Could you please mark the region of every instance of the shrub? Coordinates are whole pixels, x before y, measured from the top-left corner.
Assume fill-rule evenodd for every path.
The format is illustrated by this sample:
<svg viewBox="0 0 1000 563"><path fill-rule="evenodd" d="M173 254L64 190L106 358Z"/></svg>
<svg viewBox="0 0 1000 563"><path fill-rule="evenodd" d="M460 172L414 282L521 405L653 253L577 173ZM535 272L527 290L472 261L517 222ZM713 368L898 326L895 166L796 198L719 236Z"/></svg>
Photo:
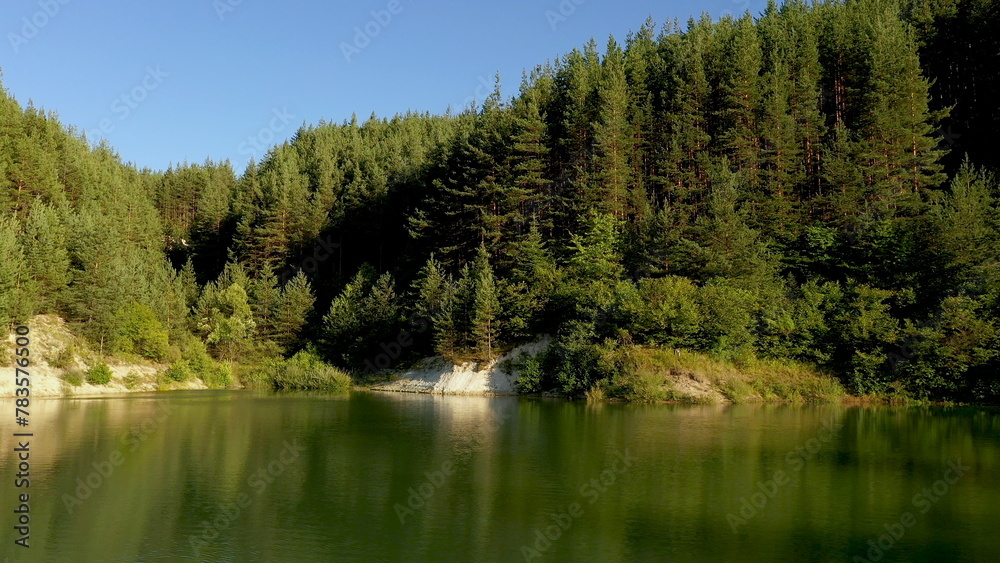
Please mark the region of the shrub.
<svg viewBox="0 0 1000 563"><path fill-rule="evenodd" d="M130 371L125 377L123 381L126 389L131 390L135 388L141 381L141 376L135 371Z"/></svg>
<svg viewBox="0 0 1000 563"><path fill-rule="evenodd" d="M183 360L180 360L169 367L165 373L166 378L178 382L184 382L192 377L191 369L187 361Z"/></svg>
<svg viewBox="0 0 1000 563"><path fill-rule="evenodd" d="M598 382L611 380L619 371L619 367L611 357L611 350L603 345L575 342L556 343L550 351L545 371L554 375L554 383L557 390L568 397L580 397L592 386Z"/></svg>
<svg viewBox="0 0 1000 563"><path fill-rule="evenodd" d="M243 380L246 386L254 388L271 387L275 389L308 389L341 390L349 389L352 384L350 376L338 369L322 362L316 355L308 351L301 351L289 359L275 359L268 362L262 367L247 375Z"/></svg>
<svg viewBox="0 0 1000 563"><path fill-rule="evenodd" d="M91 384L96 385L105 385L110 382L112 376L112 372L110 368L107 364L101 363L90 368L86 375L86 381Z"/></svg>
<svg viewBox="0 0 1000 563"><path fill-rule="evenodd" d="M49 364L53 367L60 369L68 369L77 363L75 359L76 353L76 348L74 344L69 344L60 351L54 358L50 360Z"/></svg>
<svg viewBox="0 0 1000 563"><path fill-rule="evenodd" d="M82 385L86 374L83 370L72 370L64 372L63 377L64 381L65 381L71 385L77 387Z"/></svg>
<svg viewBox="0 0 1000 563"><path fill-rule="evenodd" d="M210 366L202 371L201 378L209 388L225 388L233 384L232 375L232 369L230 364L226 363L218 363Z"/></svg>
<svg viewBox="0 0 1000 563"><path fill-rule="evenodd" d="M629 373L616 378L614 396L633 402L646 403L654 403L678 398L674 391L665 387L665 379L662 374L654 373Z"/></svg>
<svg viewBox="0 0 1000 563"><path fill-rule="evenodd" d="M210 355L204 342L199 338L191 338L185 345L181 355L182 359L190 369L190 373L195 376L204 377L207 372L214 367L215 363Z"/></svg>
<svg viewBox="0 0 1000 563"><path fill-rule="evenodd" d="M510 369L518 375L515 384L518 394L527 394L538 393L542 391L543 368L542 366L543 362L542 353L536 355L526 354L520 356L510 364Z"/></svg>
<svg viewBox="0 0 1000 563"><path fill-rule="evenodd" d="M112 337L112 346L120 352L133 353L154 360L162 360L169 348L169 340L167 332L163 327L153 310L147 306L134 302L117 314L118 322Z"/></svg>
<svg viewBox="0 0 1000 563"><path fill-rule="evenodd" d="M626 305L634 316L635 331L647 341L664 344L674 347L685 347L693 345L700 326L701 319L697 299L698 288L688 278L669 276L665 278L645 279L640 280L638 294L639 299Z"/></svg>
<svg viewBox="0 0 1000 563"><path fill-rule="evenodd" d="M588 389L585 394L587 402L603 402L606 398L606 393L603 384L599 382Z"/></svg>

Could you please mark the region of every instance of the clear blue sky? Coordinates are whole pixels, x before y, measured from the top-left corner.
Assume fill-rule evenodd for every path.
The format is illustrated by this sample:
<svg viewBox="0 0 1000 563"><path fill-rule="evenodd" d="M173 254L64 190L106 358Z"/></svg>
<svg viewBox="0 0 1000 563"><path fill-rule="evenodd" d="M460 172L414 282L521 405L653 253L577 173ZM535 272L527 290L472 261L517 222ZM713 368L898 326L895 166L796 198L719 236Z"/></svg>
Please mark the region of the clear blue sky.
<svg viewBox="0 0 1000 563"><path fill-rule="evenodd" d="M0 55L4 86L25 106L30 98L36 106L57 111L63 122L89 132L88 138L106 138L125 160L160 170L175 162L231 159L239 174L251 155L264 156L254 145L284 142L302 123L341 122L355 113L363 120L374 111L383 116L413 110L443 113L449 105L459 110L467 100L488 94L495 73L500 72L505 96L516 94L522 71L555 58L594 37L602 47L610 34L621 40L651 14L658 23L708 12L714 19L727 12L759 14L766 0L653 1L569 0L446 1L364 0L323 2L312 0L5 0ZM372 37L357 37L355 27L376 32ZM355 46L356 50L345 56L344 44Z"/></svg>

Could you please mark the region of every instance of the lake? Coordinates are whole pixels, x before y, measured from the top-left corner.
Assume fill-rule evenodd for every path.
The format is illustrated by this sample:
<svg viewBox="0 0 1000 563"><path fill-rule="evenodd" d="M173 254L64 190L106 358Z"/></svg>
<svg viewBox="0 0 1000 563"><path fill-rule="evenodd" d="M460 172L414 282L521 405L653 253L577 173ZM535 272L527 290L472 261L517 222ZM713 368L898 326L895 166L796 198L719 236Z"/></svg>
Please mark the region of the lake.
<svg viewBox="0 0 1000 563"><path fill-rule="evenodd" d="M15 561L662 561L989 561L1000 555L1000 413L980 408L773 405L660 405L604 404L507 397L463 397L360 392L347 395L199 391L86 399L33 400L29 489L14 488L16 442L9 430L2 436L3 555ZM29 550L14 546L17 494L29 491Z"/></svg>

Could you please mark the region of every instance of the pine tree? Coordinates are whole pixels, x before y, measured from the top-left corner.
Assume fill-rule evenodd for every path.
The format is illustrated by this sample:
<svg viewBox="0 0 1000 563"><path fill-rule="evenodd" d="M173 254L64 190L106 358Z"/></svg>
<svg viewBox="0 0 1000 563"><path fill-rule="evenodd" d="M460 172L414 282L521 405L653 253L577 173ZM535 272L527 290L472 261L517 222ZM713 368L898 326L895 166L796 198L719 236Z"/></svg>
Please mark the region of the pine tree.
<svg viewBox="0 0 1000 563"><path fill-rule="evenodd" d="M199 328L205 336L206 342L214 347L224 359L231 361L250 347L256 325L246 292L242 286L236 283L206 294L211 299L201 309L207 314L200 319Z"/></svg>
<svg viewBox="0 0 1000 563"><path fill-rule="evenodd" d="M717 143L735 167L743 174L746 188L752 191L757 189L760 165L758 123L757 114L761 99L761 87L759 81L762 65L762 56L758 32L750 15L746 14L734 23L724 19L719 25L720 31L728 36L724 44L720 45L722 66L717 68L721 109L717 112L718 128Z"/></svg>
<svg viewBox="0 0 1000 563"><path fill-rule="evenodd" d="M608 44L597 92L599 103L598 122L594 124L597 177L594 193L586 194L581 211L585 212L590 210L609 213L623 219L634 212L634 189L633 170L635 158L635 135L633 127L629 120L631 101L627 85L624 53L612 37Z"/></svg>
<svg viewBox="0 0 1000 563"><path fill-rule="evenodd" d="M923 188L939 185L944 179L939 161L944 152L935 148L937 141L932 137L938 116L929 111L929 83L922 75L915 43L907 27L893 13L876 13L872 23L871 64L869 84L865 97L864 115L862 123L863 153L866 163L866 179L879 207L886 213L894 213L897 206L909 207L920 202L914 195Z"/></svg>
<svg viewBox="0 0 1000 563"><path fill-rule="evenodd" d="M498 319L500 312L500 304L492 267L485 247L481 246L476 260L472 269L474 273L473 302L471 324L471 330L476 348L488 362L493 359L493 351L499 339L500 331Z"/></svg>
<svg viewBox="0 0 1000 563"><path fill-rule="evenodd" d="M9 217L0 216L0 321L5 325L23 314L20 287L23 275L23 254L18 240L19 228L17 221Z"/></svg>
<svg viewBox="0 0 1000 563"><path fill-rule="evenodd" d="M659 198L663 206L674 209L681 225L697 215L702 202L702 194L706 191L710 166L709 146L712 140L708 118L711 89L705 66L706 53L711 36L711 21L707 17L698 21L690 20L686 33L669 35L663 39L670 71L666 91L666 107L664 116L667 144L657 166L661 176L658 180L665 191Z"/></svg>
<svg viewBox="0 0 1000 563"><path fill-rule="evenodd" d="M528 339L542 329L545 320L543 316L559 278L559 271L555 260L548 249L537 226L533 225L528 234L516 247L516 259L508 276L499 279L497 284L500 300L501 320L506 334L511 338Z"/></svg>
<svg viewBox="0 0 1000 563"><path fill-rule="evenodd" d="M47 205L36 202L32 207L27 219L23 240L25 259L28 277L26 281L26 292L31 298L35 312L58 312L64 292L70 281L69 272L70 264L66 229L58 213Z"/></svg>
<svg viewBox="0 0 1000 563"><path fill-rule="evenodd" d="M273 340L287 353L291 351L299 338L300 333L313 309L315 299L309 282L303 273L299 272L282 288L280 300L277 305L273 323Z"/></svg>
<svg viewBox="0 0 1000 563"><path fill-rule="evenodd" d="M278 278L272 271L258 272L256 277L249 279L246 288L251 309L257 324L257 334L263 340L275 341L277 332L276 321L276 315L282 296L282 292L278 285Z"/></svg>
<svg viewBox="0 0 1000 563"><path fill-rule="evenodd" d="M531 84L525 78L522 82L520 95L513 108L515 122L514 147L514 182L521 194L519 204L521 217L537 224L547 233L552 234L559 211L553 208L552 181L549 177L549 134L542 111L542 86Z"/></svg>

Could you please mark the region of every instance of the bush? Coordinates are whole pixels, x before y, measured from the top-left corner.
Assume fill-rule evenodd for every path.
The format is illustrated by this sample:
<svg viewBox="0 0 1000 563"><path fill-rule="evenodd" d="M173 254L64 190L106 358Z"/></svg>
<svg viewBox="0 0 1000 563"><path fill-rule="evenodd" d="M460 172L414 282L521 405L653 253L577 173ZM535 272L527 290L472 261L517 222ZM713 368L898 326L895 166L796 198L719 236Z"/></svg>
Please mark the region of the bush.
<svg viewBox="0 0 1000 563"><path fill-rule="evenodd" d="M191 369L187 361L181 360L172 365L164 372L167 379L178 382L182 382L186 381L192 377Z"/></svg>
<svg viewBox="0 0 1000 563"><path fill-rule="evenodd" d="M536 355L526 354L520 356L510 364L510 369L518 375L515 384L518 394L530 394L542 392L543 368L543 354L541 353Z"/></svg>
<svg viewBox="0 0 1000 563"><path fill-rule="evenodd" d="M70 384L70 385L78 387L82 385L84 380L86 376L86 372L82 370L72 370L64 372L63 376L63 380Z"/></svg>
<svg viewBox="0 0 1000 563"><path fill-rule="evenodd" d="M610 357L610 349L602 345L574 342L569 343L557 343L550 353L550 360L551 368L546 367L546 373L553 372L556 390L569 397L580 397L595 384L604 381L610 381L619 371L618 366Z"/></svg>
<svg viewBox="0 0 1000 563"><path fill-rule="evenodd" d="M191 338L185 345L181 355L182 359L190 369L190 373L195 376L202 377L211 369L216 365L208 351L206 346L200 338Z"/></svg>
<svg viewBox="0 0 1000 563"><path fill-rule="evenodd" d="M639 283L638 295L639 299L626 305L634 316L634 329L645 341L668 345L672 347L688 347L693 345L701 323L701 318L697 303L698 288L688 278L669 276L664 278L642 279Z"/></svg>
<svg viewBox="0 0 1000 563"><path fill-rule="evenodd" d="M69 344L60 351L54 358L50 360L49 364L53 367L60 369L68 369L76 364L75 355L76 357L76 348L74 344Z"/></svg>
<svg viewBox="0 0 1000 563"><path fill-rule="evenodd" d="M112 372L109 366L106 364L101 363L90 368L86 375L86 381L91 384L96 385L105 385L110 382L112 376Z"/></svg>
<svg viewBox="0 0 1000 563"><path fill-rule="evenodd" d="M350 376L338 369L322 362L316 355L308 351L301 351L289 359L275 359L268 362L261 368L250 373L243 380L245 386L253 388L297 389L348 390L352 384Z"/></svg>
<svg viewBox="0 0 1000 563"><path fill-rule="evenodd" d="M134 353L146 358L157 360L162 360L169 350L169 340L167 332L163 327L156 315L148 306L133 302L132 304L121 311L117 316L118 322L112 337L112 345L116 350L126 353Z"/></svg>
<svg viewBox="0 0 1000 563"><path fill-rule="evenodd" d="M123 381L126 389L131 390L135 388L141 381L141 376L135 371L130 371L125 377Z"/></svg>
<svg viewBox="0 0 1000 563"><path fill-rule="evenodd" d="M202 371L201 378L209 388L226 388L233 384L231 365L219 363L210 366Z"/></svg>

